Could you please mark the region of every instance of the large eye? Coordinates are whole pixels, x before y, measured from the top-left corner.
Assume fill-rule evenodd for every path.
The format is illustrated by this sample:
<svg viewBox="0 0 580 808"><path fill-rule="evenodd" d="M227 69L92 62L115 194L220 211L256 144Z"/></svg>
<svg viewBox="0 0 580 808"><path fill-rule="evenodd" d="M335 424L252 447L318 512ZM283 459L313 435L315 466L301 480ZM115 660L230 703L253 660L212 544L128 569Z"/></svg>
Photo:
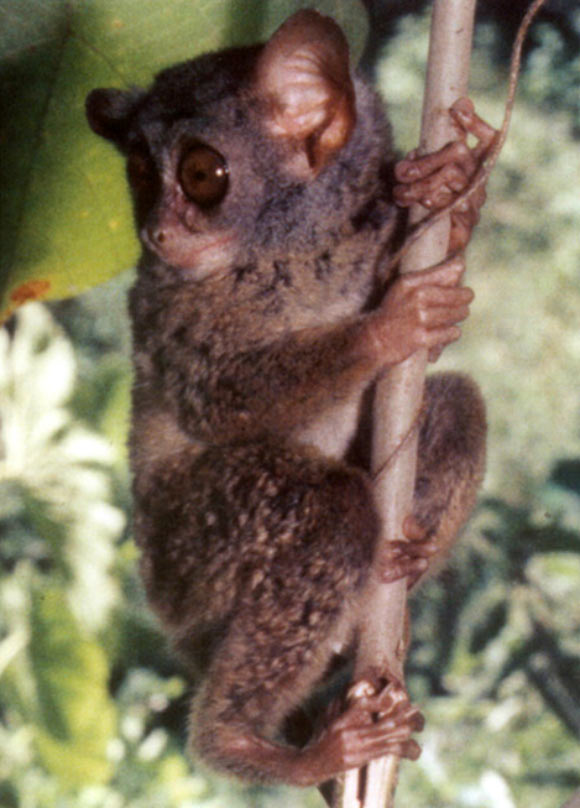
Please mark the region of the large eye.
<svg viewBox="0 0 580 808"><path fill-rule="evenodd" d="M228 169L226 161L220 153L208 146L198 144L185 151L179 166L179 181L185 193L191 201L203 208L211 207L222 201L228 189Z"/></svg>

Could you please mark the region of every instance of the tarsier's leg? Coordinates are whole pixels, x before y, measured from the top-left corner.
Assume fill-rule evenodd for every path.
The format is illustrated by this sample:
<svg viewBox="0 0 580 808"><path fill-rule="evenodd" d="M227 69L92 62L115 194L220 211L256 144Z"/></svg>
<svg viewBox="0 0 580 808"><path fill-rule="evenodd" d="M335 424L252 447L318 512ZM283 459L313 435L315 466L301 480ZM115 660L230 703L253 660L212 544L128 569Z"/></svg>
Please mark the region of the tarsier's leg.
<svg viewBox="0 0 580 808"><path fill-rule="evenodd" d="M369 485L362 473L313 458L317 471L311 474L303 457L293 471L288 454L256 468L248 464L246 476L255 474L264 494L260 506L270 521L268 533L259 538L264 526L246 505L245 535L258 537L255 546L245 545L240 570L247 566L244 584L239 591L227 631L208 668L206 681L194 699L191 726L192 751L217 768L251 780L309 785L321 782L343 771L390 752L416 758L419 749L410 736L423 724L418 711L404 698L396 701L391 690L358 700L304 748L295 748L279 743L284 720L321 680L335 651L348 639L356 616L357 596L372 558L378 526ZM238 494L247 497L245 485Z"/></svg>
<svg viewBox="0 0 580 808"><path fill-rule="evenodd" d="M434 153L419 158L416 149L396 165L395 172L397 179L401 184L394 189L396 203L405 207L417 202L430 210L436 211L446 206L466 188L490 150L498 132L476 115L472 102L464 98L456 102L450 110L450 114L456 126L458 139ZM450 253L460 250L467 245L473 228L479 219L479 211L485 200L485 189L482 185L472 196L460 203L451 213ZM467 138L470 134L478 140L473 148L468 147Z"/></svg>
<svg viewBox="0 0 580 808"><path fill-rule="evenodd" d="M425 552L432 552L436 545L435 559L429 559L429 569L437 566L433 562L446 553L473 506L485 463L485 408L477 387L468 377L450 374L435 376L427 380L426 397L426 416L420 438L414 512L416 522L409 527L410 538L419 538L421 529L426 531ZM449 110L458 131L458 139L432 154L420 157L414 152L396 166L396 176L402 184L395 189L395 198L400 205L409 205L417 202L434 211L444 208L467 187L494 143L497 132L475 114L473 104L467 99L461 99ZM479 218L479 209L486 199L483 186L452 211L449 252L464 249ZM468 134L478 141L472 149L467 144ZM431 360L436 359L441 351L434 349L428 354ZM413 584L418 578L412 575L408 578Z"/></svg>
<svg viewBox="0 0 580 808"><path fill-rule="evenodd" d="M405 537L388 542L382 554L382 579L389 581L389 569L393 571L392 581L399 577L398 570L408 569L407 580L409 587L413 587L428 574L436 572L452 547L458 534L475 504L478 489L484 474L486 448L486 428L485 405L476 384L466 375L454 373L441 373L426 377L425 410L419 438L416 481L412 514L408 516L403 525Z"/></svg>
<svg viewBox="0 0 580 808"><path fill-rule="evenodd" d="M427 545L435 544L436 550L429 562L429 569L433 572L449 551L475 503L478 488L483 478L485 463L486 422L484 402L476 385L468 376L454 373L441 373L427 377L425 398L426 402L424 421L420 433L418 453L418 466L414 498L413 517L424 532ZM413 585L422 576L410 578Z"/></svg>
<svg viewBox="0 0 580 808"><path fill-rule="evenodd" d="M281 734L273 734L272 717L280 714L282 706L289 712L294 706L294 698L301 695L305 683L313 670L321 676L324 668L310 668L320 648L311 649L311 654L297 655L296 662L302 666L302 676L296 671L284 674L286 659L282 652L276 656L279 670L265 682L256 676L252 682L247 682L247 670L254 670L258 654L266 650L270 656L272 648L249 648L247 634L234 634L225 642L221 653L209 670L206 683L193 702L191 742L193 754L198 755L215 769L225 771L252 782L279 782L301 786L318 785L351 768L357 768L376 758L389 754L416 759L421 751L411 735L423 728L423 719L417 708L412 707L404 693L386 688L377 695L360 697L303 748L291 747L279 741ZM241 644L247 646L247 653L240 658L234 674L229 663ZM322 645L326 639L317 634L316 638Z"/></svg>

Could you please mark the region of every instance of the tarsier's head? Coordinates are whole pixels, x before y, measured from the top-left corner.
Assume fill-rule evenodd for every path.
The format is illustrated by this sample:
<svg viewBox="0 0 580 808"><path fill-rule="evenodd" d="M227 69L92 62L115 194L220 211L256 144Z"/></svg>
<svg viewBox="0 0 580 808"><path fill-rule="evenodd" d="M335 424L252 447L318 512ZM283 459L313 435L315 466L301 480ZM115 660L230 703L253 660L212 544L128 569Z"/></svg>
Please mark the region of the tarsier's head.
<svg viewBox="0 0 580 808"><path fill-rule="evenodd" d="M343 33L332 19L307 10L298 12L283 24L265 45L237 49L206 55L161 72L149 91L94 90L87 98L87 117L93 130L119 147L126 156L139 234L146 250L174 268L185 270L194 278L202 278L240 258L250 243L276 247L294 231L303 241L317 229L306 222L308 206L330 220L337 203L328 197L328 188L341 177L328 178L329 171L340 172L338 156L351 141L357 118L355 92L349 66L348 46ZM357 147L368 161L368 143Z"/></svg>

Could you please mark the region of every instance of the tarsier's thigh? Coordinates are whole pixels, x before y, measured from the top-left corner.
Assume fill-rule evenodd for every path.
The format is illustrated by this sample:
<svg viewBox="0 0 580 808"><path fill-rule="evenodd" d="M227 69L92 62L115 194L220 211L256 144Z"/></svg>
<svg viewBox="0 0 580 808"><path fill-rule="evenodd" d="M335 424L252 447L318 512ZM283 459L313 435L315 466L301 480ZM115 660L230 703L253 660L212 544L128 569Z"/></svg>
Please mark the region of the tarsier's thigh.
<svg viewBox="0 0 580 808"><path fill-rule="evenodd" d="M429 532L437 535L444 553L467 517L475 502L478 487L483 477L485 462L486 423L484 402L477 386L468 376L454 373L440 373L427 377L425 399L426 407L419 440L418 464L413 513Z"/></svg>
<svg viewBox="0 0 580 808"><path fill-rule="evenodd" d="M193 580L196 587L220 589L225 586L231 595L225 631L215 648L207 670L208 687L199 691L195 705L199 715L194 744L208 755L216 737L216 725L245 725L266 736L288 711L288 703L296 704L322 676L337 644L346 639L357 594L371 563L378 527L369 484L362 473L291 448L263 445L211 450L198 468L199 481L211 512L222 520L220 532L214 533L213 546L218 558L208 559Z"/></svg>
<svg viewBox="0 0 580 808"><path fill-rule="evenodd" d="M136 526L144 557L143 572L150 597L161 616L181 634L193 615L204 623L218 621L232 611L255 614L248 620L264 624L264 630L276 631L276 613L282 621L295 620L297 633L300 626L333 620L348 594L360 584L371 561L378 527L370 487L363 473L301 449L269 444L253 444L233 447L212 447L193 459L185 451L160 471L149 490L136 505Z"/></svg>

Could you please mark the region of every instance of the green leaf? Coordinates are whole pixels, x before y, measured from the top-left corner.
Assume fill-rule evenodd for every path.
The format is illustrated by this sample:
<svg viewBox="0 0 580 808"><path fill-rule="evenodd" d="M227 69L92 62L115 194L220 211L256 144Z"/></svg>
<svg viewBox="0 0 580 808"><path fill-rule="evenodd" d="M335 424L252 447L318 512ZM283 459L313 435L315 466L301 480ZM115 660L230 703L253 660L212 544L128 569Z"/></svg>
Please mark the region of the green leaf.
<svg viewBox="0 0 580 808"><path fill-rule="evenodd" d="M111 765L106 755L106 746L114 735L116 720L115 710L107 690L109 672L105 655L101 646L80 631L79 626L68 608L64 594L54 587L34 594L32 605L30 655L36 685L38 717L35 729L35 738L39 754L45 767L65 783L74 786L106 782L111 774Z"/></svg>
<svg viewBox="0 0 580 808"><path fill-rule="evenodd" d="M350 39L355 57L362 51L366 19L362 5L352 0L320 0L314 3L297 0L258 0L250 5L244 0L173 0L170 4L152 0L96 0L89 2L77 0L0 0L0 77L3 106L0 135L3 151L0 173L1 200L0 237L3 246L0 261L0 310L5 317L18 305L32 298L56 298L74 295L133 265L139 252L132 229L130 205L120 157L90 132L84 116L84 101L89 91L98 86L148 84L159 69L209 50L254 42L266 38L291 12L308 5L333 15L343 26Z"/></svg>

